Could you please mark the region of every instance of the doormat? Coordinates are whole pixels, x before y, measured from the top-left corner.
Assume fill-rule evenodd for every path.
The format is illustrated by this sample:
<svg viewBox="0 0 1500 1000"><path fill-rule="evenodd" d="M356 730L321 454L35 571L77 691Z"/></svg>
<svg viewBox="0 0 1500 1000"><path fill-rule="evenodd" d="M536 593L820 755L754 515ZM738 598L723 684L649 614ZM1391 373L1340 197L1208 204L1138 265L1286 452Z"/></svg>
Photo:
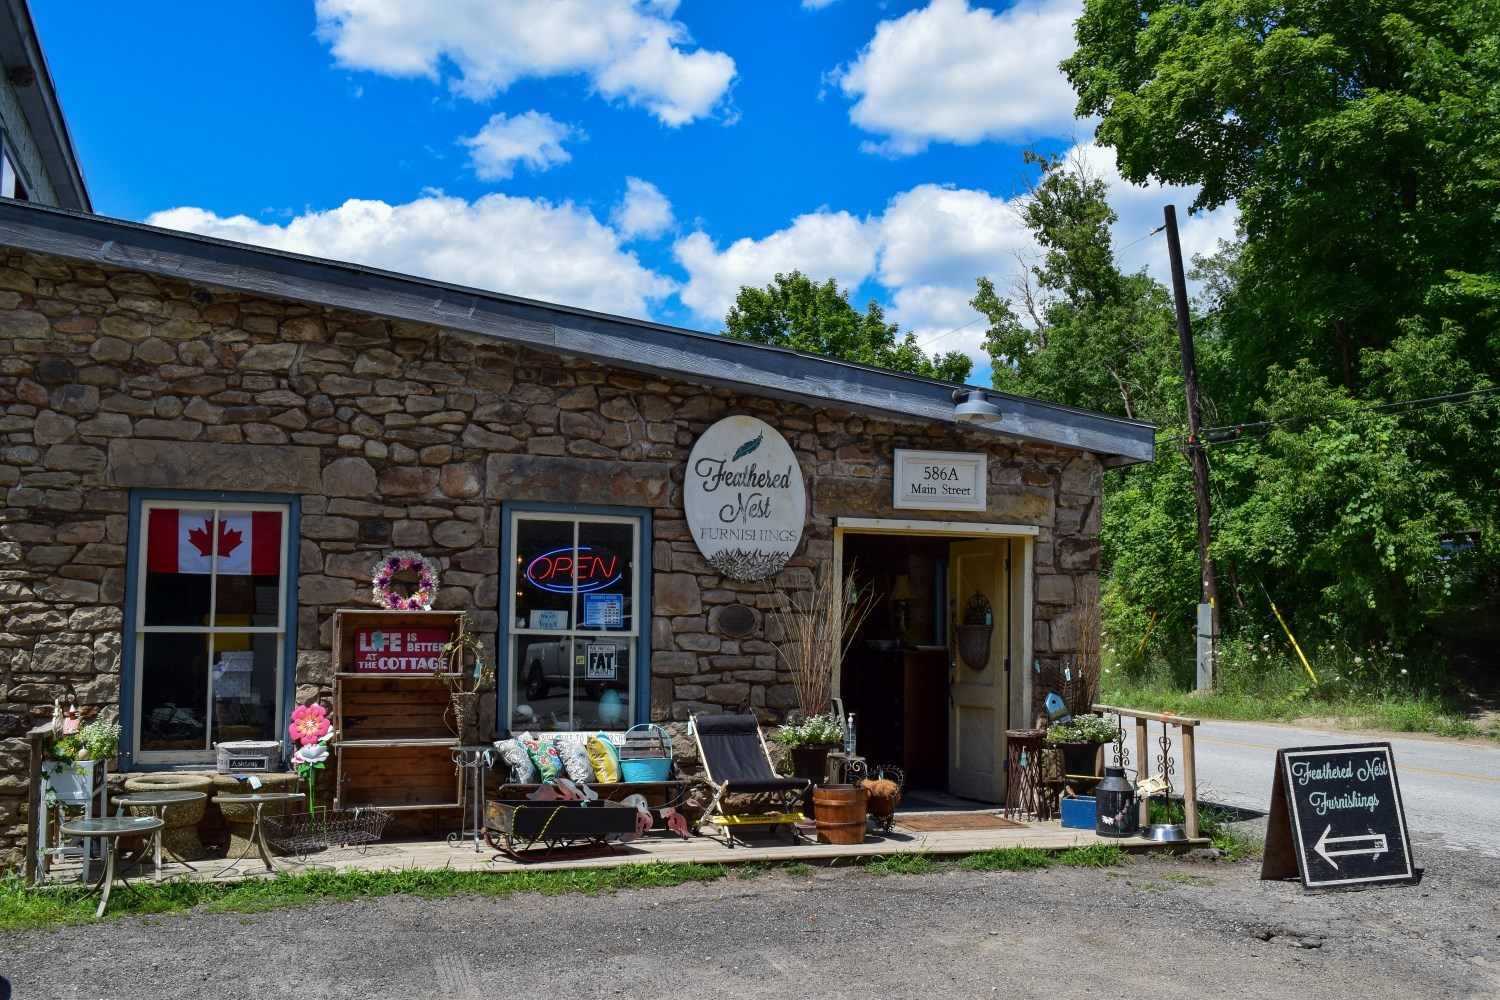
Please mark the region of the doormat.
<svg viewBox="0 0 1500 1000"><path fill-rule="evenodd" d="M948 812L916 815L898 814L895 819L896 825L906 830L914 832L936 832L997 829L1026 829L1028 824L1012 821L991 813L983 812Z"/></svg>

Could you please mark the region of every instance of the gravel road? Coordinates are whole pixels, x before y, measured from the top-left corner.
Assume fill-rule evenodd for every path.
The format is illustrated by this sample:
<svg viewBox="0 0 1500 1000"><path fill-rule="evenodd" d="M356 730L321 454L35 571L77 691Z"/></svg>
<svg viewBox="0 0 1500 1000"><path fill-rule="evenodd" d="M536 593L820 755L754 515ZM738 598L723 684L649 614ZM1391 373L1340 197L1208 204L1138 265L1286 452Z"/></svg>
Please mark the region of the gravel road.
<svg viewBox="0 0 1500 1000"><path fill-rule="evenodd" d="M1416 858L1425 871L1420 886L1310 896L1298 884L1258 882L1258 862L1143 857L1113 870L1052 869L1026 873L968 873L949 865L934 874L881 877L853 869L820 870L598 896L427 899L389 897L263 913L127 918L99 925L0 936L0 969L14 984L16 998L413 998L658 997L663 996L848 998L945 996L1241 998L1500 997L1500 861L1473 853L1441 852Z"/></svg>

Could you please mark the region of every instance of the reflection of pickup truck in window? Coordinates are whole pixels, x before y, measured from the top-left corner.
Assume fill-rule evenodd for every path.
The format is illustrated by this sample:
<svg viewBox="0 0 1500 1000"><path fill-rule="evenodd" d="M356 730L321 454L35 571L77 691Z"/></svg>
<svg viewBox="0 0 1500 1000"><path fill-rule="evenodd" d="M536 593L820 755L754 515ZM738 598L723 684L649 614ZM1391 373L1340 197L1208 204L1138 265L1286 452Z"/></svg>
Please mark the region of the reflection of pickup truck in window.
<svg viewBox="0 0 1500 1000"><path fill-rule="evenodd" d="M610 682L624 682L626 644L580 638L575 644L567 640L533 642L525 651L525 666L522 675L525 679L527 699L542 699L552 687L567 688L570 680L569 658L575 648L581 661L572 664L571 673L575 690L581 690L590 700L597 700Z"/></svg>

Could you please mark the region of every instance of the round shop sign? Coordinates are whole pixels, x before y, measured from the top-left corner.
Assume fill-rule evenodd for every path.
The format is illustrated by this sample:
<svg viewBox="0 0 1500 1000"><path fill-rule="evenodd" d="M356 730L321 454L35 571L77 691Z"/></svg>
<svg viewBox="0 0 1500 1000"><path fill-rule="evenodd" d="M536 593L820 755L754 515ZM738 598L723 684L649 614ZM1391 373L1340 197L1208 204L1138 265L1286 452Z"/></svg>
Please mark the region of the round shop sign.
<svg viewBox="0 0 1500 1000"><path fill-rule="evenodd" d="M723 575L734 580L753 581L771 577L784 566L800 542L806 514L806 493L801 471L792 449L778 431L755 417L729 416L710 427L695 444L689 457L684 486L685 515L695 542L706 559Z"/></svg>

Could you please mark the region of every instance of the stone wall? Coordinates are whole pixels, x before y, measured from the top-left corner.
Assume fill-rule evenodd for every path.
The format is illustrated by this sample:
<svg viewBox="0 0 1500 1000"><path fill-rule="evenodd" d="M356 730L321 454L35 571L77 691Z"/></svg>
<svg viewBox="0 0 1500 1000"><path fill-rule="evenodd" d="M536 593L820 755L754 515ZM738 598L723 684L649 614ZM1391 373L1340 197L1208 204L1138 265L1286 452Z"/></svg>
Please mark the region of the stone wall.
<svg viewBox="0 0 1500 1000"><path fill-rule="evenodd" d="M796 702L762 625L751 639L724 639L714 627L718 610L735 601L766 609L767 587L724 580L708 566L689 537L680 498L685 461L694 441L714 420L748 412L779 428L796 452L809 486L809 518L803 545L776 583L788 591L811 583L813 569L831 556L834 518L912 516L891 508L892 449L974 450L977 439L953 427L884 421L637 375L427 326L216 291L137 273L0 250L0 682L0 855L14 851L25 795L24 732L62 696L113 715L118 709L130 490L145 487L297 494L301 499L296 674L298 700L330 695L332 614L339 608L371 606L367 576L377 556L394 547L418 549L443 565L439 609L465 609L494 654L502 500L648 507L653 513L653 590L651 716L682 721L690 711L751 707L769 722ZM1098 562L1100 464L1084 453L1033 446L990 444L989 512L974 519L1037 525L1035 650L1044 661L1079 645L1079 588L1093 586Z"/></svg>

